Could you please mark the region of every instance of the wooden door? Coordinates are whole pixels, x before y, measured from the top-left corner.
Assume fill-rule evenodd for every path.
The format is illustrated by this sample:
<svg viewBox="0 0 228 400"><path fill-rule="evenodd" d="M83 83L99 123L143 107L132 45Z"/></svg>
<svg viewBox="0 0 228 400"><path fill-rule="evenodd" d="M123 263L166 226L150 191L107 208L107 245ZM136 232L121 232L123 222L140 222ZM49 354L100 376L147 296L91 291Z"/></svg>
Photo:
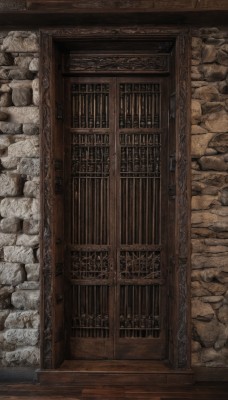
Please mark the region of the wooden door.
<svg viewBox="0 0 228 400"><path fill-rule="evenodd" d="M66 194L67 256L66 280L67 284L67 344L69 344L69 357L75 359L161 359L166 357L166 300L167 286L166 282L167 232L167 136L167 86L165 77L135 77L97 77L67 78L66 100L68 111L65 134L65 159L67 182Z"/></svg>

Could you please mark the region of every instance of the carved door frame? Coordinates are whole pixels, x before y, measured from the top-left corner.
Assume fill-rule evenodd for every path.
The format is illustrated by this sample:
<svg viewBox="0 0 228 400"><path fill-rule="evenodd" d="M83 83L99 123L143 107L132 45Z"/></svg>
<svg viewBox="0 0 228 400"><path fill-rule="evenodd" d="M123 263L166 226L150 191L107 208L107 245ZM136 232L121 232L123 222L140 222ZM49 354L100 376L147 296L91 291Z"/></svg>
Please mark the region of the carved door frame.
<svg viewBox="0 0 228 400"><path fill-rule="evenodd" d="M70 44L82 40L93 42L101 39L112 40L143 40L147 41L160 40L170 40L174 42L173 64L170 69L173 77L171 90L173 94L170 99L170 125L175 138L170 147L170 169L171 173L170 198L170 216L172 224L171 240L169 246L169 316L169 338L168 361L173 369L190 369L190 214L190 66L189 59L190 38L188 30L164 27L152 28L148 26L124 27L79 27L74 28L41 30L41 64L40 73L41 109L41 258L42 283L41 312L41 368L45 370L56 368L64 361L64 329L62 322L64 315L63 298L62 294L64 290L62 277L64 259L63 222L63 166L62 111L58 104L58 98L61 97L62 88L60 67L64 48L69 48Z"/></svg>

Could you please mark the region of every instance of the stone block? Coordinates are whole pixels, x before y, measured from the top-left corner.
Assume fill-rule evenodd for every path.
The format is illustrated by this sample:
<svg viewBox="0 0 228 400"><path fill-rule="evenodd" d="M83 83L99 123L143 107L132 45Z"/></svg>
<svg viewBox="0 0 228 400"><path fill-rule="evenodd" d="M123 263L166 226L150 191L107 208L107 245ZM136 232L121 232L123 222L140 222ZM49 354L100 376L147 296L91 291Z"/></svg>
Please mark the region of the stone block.
<svg viewBox="0 0 228 400"><path fill-rule="evenodd" d="M224 187L220 192L220 194L219 198L221 202L222 205L224 206L228 206L228 187Z"/></svg>
<svg viewBox="0 0 228 400"><path fill-rule="evenodd" d="M195 280L191 282L191 296L192 298L196 297L200 297L205 296L210 294L210 292L203 287L201 282Z"/></svg>
<svg viewBox="0 0 228 400"><path fill-rule="evenodd" d="M37 78L35 79L34 79L32 83L33 95L33 104L37 106L39 105L39 79Z"/></svg>
<svg viewBox="0 0 228 400"><path fill-rule="evenodd" d="M35 263L33 264L27 264L26 263L25 268L27 275L27 280L30 281L39 281L40 277L40 265L39 263Z"/></svg>
<svg viewBox="0 0 228 400"><path fill-rule="evenodd" d="M11 94L9 93L0 93L0 107L8 107L12 105Z"/></svg>
<svg viewBox="0 0 228 400"><path fill-rule="evenodd" d="M35 197L33 198L39 197L39 182L35 181L27 181L24 186L24 190L23 190L25 198L26 197Z"/></svg>
<svg viewBox="0 0 228 400"><path fill-rule="evenodd" d="M21 134L22 132L22 124L13 123L5 122L0 122L0 133L13 135L16 134Z"/></svg>
<svg viewBox="0 0 228 400"><path fill-rule="evenodd" d="M11 294L13 293L14 289L12 286L4 286L0 287L0 309L2 310L9 309L11 306Z"/></svg>
<svg viewBox="0 0 228 400"><path fill-rule="evenodd" d="M14 245L16 242L17 235L16 234L8 233L1 233L0 231L0 247L3 247L9 245Z"/></svg>
<svg viewBox="0 0 228 400"><path fill-rule="evenodd" d="M215 46L207 44L206 46L205 44L202 50L202 62L205 63L211 63L216 61L217 53L217 48L216 50Z"/></svg>
<svg viewBox="0 0 228 400"><path fill-rule="evenodd" d="M18 263L10 263L6 262L6 263L1 262L0 265L0 280L1 284L6 285L10 285L15 286L24 281L25 279L25 272L23 267Z"/></svg>
<svg viewBox="0 0 228 400"><path fill-rule="evenodd" d="M17 31L11 31L3 40L2 49L8 52L14 52L18 53L19 52L30 53L39 52L39 43L38 36L36 33L27 31L26 32L22 31L23 32Z"/></svg>
<svg viewBox="0 0 228 400"><path fill-rule="evenodd" d="M32 56L22 55L20 54L19 56L15 57L14 61L15 65L16 65L20 68L25 70L29 70L29 66L33 58Z"/></svg>
<svg viewBox="0 0 228 400"><path fill-rule="evenodd" d="M28 158L39 157L39 141L38 137L26 137L26 138L10 145L8 149L8 155L12 157L24 157Z"/></svg>
<svg viewBox="0 0 228 400"><path fill-rule="evenodd" d="M202 135L193 135L191 139L191 154L193 158L199 158L205 155L206 150L208 146L208 144L213 137L215 135L212 133L206 133Z"/></svg>
<svg viewBox="0 0 228 400"><path fill-rule="evenodd" d="M228 161L227 163L222 155L215 155L213 156L203 156L199 159L199 163L203 171L204 170L225 171L227 171L228 169Z"/></svg>
<svg viewBox="0 0 228 400"><path fill-rule="evenodd" d="M12 218L3 218L0 222L0 230L5 233L16 233L21 230L21 223L20 219L15 217L10 217Z"/></svg>
<svg viewBox="0 0 228 400"><path fill-rule="evenodd" d="M32 263L34 262L34 258L33 249L25 246L5 246L3 251L4 253L4 259L6 262L19 263L27 264L28 263Z"/></svg>
<svg viewBox="0 0 228 400"><path fill-rule="evenodd" d="M222 305L221 307L218 311L218 318L220 322L227 326L228 326L228 305L226 304Z"/></svg>
<svg viewBox="0 0 228 400"><path fill-rule="evenodd" d="M19 162L19 158L15 157L7 156L3 156L1 159L1 164L3 167L3 168L11 170L11 169L15 169L17 166Z"/></svg>
<svg viewBox="0 0 228 400"><path fill-rule="evenodd" d="M10 90L17 88L19 89L23 88L27 87L25 88L30 88L31 90L32 86L32 80L14 80L10 82L9 81L9 86Z"/></svg>
<svg viewBox="0 0 228 400"><path fill-rule="evenodd" d="M198 299L192 299L192 318L201 321L210 321L213 319L214 315L215 314L213 309L210 304L205 303L201 301Z"/></svg>
<svg viewBox="0 0 228 400"><path fill-rule="evenodd" d="M33 72L38 72L39 70L39 58L33 58L30 63L29 66L29 70Z"/></svg>
<svg viewBox="0 0 228 400"><path fill-rule="evenodd" d="M0 195L1 197L12 196L16 196L20 195L22 190L21 185L21 177L17 174L12 174L14 173L10 174L1 174L0 177Z"/></svg>
<svg viewBox="0 0 228 400"><path fill-rule="evenodd" d="M33 73L27 69L18 68L14 68L9 71L9 73L8 78L14 80L23 80L32 79L33 77Z"/></svg>
<svg viewBox="0 0 228 400"><path fill-rule="evenodd" d="M39 338L39 331L36 329L9 329L4 332L4 338L7 343L12 344L18 346L34 346L38 344Z"/></svg>
<svg viewBox="0 0 228 400"><path fill-rule="evenodd" d="M27 198L6 198L1 201L0 206L0 212L2 217L14 217L22 219L28 219L32 218L35 219L39 219L40 215L39 201L37 199Z"/></svg>
<svg viewBox="0 0 228 400"><path fill-rule="evenodd" d="M14 64L14 60L11 54L9 53L4 52L0 52L0 66L9 66Z"/></svg>
<svg viewBox="0 0 228 400"><path fill-rule="evenodd" d="M201 120L202 112L201 108L201 104L200 102L196 100L192 100L191 105L192 121L193 125L194 124L200 121Z"/></svg>
<svg viewBox="0 0 228 400"><path fill-rule="evenodd" d="M219 48L217 56L217 60L219 64L226 66L228 66L228 44L223 44L225 45L221 45L223 46Z"/></svg>
<svg viewBox="0 0 228 400"><path fill-rule="evenodd" d="M193 195L191 204L192 210L199 210L206 209L210 209L214 202L215 201L215 197L214 196L206 195L201 195L199 196L194 196Z"/></svg>
<svg viewBox="0 0 228 400"><path fill-rule="evenodd" d="M21 158L21 159L18 165L18 172L22 174L34 177L36 176L36 177L40 175L40 159L38 158Z"/></svg>
<svg viewBox="0 0 228 400"><path fill-rule="evenodd" d="M39 308L40 293L39 290L17 290L12 294L11 299L12 304L16 309L27 310L38 310Z"/></svg>
<svg viewBox="0 0 228 400"><path fill-rule="evenodd" d="M195 338L199 338L204 347L213 347L219 336L220 332L220 325L216 319L215 318L208 322L204 322L195 320L193 320L193 328L194 326L193 333L193 339Z"/></svg>
<svg viewBox="0 0 228 400"><path fill-rule="evenodd" d="M0 111L0 121L4 121L8 119L8 113L6 112Z"/></svg>
<svg viewBox="0 0 228 400"><path fill-rule="evenodd" d="M33 124L24 124L23 127L23 131L25 135L38 135L39 133L39 125Z"/></svg>
<svg viewBox="0 0 228 400"><path fill-rule="evenodd" d="M12 106L7 108L3 107L2 106L2 112L6 115L4 119L0 117L0 121L2 120L8 119L9 116L9 122L20 123L24 124L26 123L30 123L39 124L39 108L36 106L30 106L18 107Z"/></svg>
<svg viewBox="0 0 228 400"><path fill-rule="evenodd" d="M1 311L0 309L0 330L4 330L5 322L8 316L10 311L8 310L3 310Z"/></svg>
<svg viewBox="0 0 228 400"><path fill-rule="evenodd" d="M202 68L202 72L204 75L206 81L213 82L220 81L225 79L227 74L227 67L222 65L213 64L209 64L207 65L203 65Z"/></svg>
<svg viewBox="0 0 228 400"><path fill-rule="evenodd" d="M18 366L22 367L23 366L38 366L40 362L40 352L39 348L32 346L28 346L30 347L25 347L18 349L14 351L6 352L5 355L4 361L4 365L9 367Z"/></svg>
<svg viewBox="0 0 228 400"><path fill-rule="evenodd" d="M16 245L19 246L26 246L33 247L38 246L39 242L39 236L37 235L32 235L22 234L17 236Z"/></svg>
<svg viewBox="0 0 228 400"><path fill-rule="evenodd" d="M192 125L191 128L191 134L194 135L200 135L208 133L208 131L204 128L199 125Z"/></svg>
<svg viewBox="0 0 228 400"><path fill-rule="evenodd" d="M23 225L23 231L25 234L32 235L38 234L40 229L40 224L39 220L30 219L28 220L24 220Z"/></svg>
<svg viewBox="0 0 228 400"><path fill-rule="evenodd" d="M23 281L25 282L21 283L15 287L17 288L15 289L22 290L39 290L40 288L39 282L31 281Z"/></svg>
<svg viewBox="0 0 228 400"><path fill-rule="evenodd" d="M192 269L196 269L213 268L218 268L227 265L227 261L228 253L224 253L220 254L220 253L211 255L210 253L206 255L198 254L193 253L195 254L192 254Z"/></svg>
<svg viewBox="0 0 228 400"><path fill-rule="evenodd" d="M210 294L212 294L216 296L219 296L224 294L226 290L225 286L220 283L216 282L202 282L203 287L208 290L208 294L206 294L206 296Z"/></svg>
<svg viewBox="0 0 228 400"><path fill-rule="evenodd" d="M208 146L213 148L217 151L221 153L225 153L228 152L228 133L223 133L215 136L211 139L208 145Z"/></svg>
<svg viewBox="0 0 228 400"><path fill-rule="evenodd" d="M226 111L220 111L222 112L211 113L207 118L205 121L205 125L208 130L215 133L224 133L228 131L228 113L224 112Z"/></svg>
<svg viewBox="0 0 228 400"><path fill-rule="evenodd" d="M40 325L40 318L38 312L39 311L14 311L9 313L9 310L8 312L5 321L5 328L10 329L38 329Z"/></svg>
<svg viewBox="0 0 228 400"><path fill-rule="evenodd" d="M30 88L26 87L22 88L14 88L12 92L12 100L14 105L18 107L26 106L31 104L32 100L32 92Z"/></svg>

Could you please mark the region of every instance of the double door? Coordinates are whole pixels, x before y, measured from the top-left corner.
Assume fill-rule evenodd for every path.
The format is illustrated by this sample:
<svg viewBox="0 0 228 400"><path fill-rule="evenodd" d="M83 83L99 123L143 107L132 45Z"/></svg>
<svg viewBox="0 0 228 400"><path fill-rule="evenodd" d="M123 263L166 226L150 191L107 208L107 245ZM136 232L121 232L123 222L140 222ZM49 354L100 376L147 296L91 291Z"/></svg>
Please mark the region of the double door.
<svg viewBox="0 0 228 400"><path fill-rule="evenodd" d="M71 359L163 359L166 355L167 327L167 284L166 280L167 234L167 117L168 119L166 77L133 77L101 77L67 78L66 100L68 107L65 135L65 164L68 183L66 210L67 242L67 265L66 269L67 289L67 305L68 323L67 342Z"/></svg>

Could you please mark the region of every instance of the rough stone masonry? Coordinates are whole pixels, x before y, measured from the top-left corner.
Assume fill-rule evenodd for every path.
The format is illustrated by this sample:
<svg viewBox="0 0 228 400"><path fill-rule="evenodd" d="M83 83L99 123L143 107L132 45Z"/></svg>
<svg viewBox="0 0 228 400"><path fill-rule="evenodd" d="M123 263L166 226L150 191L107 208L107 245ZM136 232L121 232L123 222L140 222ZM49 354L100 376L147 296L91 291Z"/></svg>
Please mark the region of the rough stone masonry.
<svg viewBox="0 0 228 400"><path fill-rule="evenodd" d="M39 221L40 217L39 202L39 100L38 80L39 60L38 33L27 32L0 32L0 149L1 165L0 188L0 252L1 256L0 267L0 364L4 366L39 366ZM192 364L200 366L228 366L228 169L228 31L211 28L192 31L192 267Z"/></svg>

